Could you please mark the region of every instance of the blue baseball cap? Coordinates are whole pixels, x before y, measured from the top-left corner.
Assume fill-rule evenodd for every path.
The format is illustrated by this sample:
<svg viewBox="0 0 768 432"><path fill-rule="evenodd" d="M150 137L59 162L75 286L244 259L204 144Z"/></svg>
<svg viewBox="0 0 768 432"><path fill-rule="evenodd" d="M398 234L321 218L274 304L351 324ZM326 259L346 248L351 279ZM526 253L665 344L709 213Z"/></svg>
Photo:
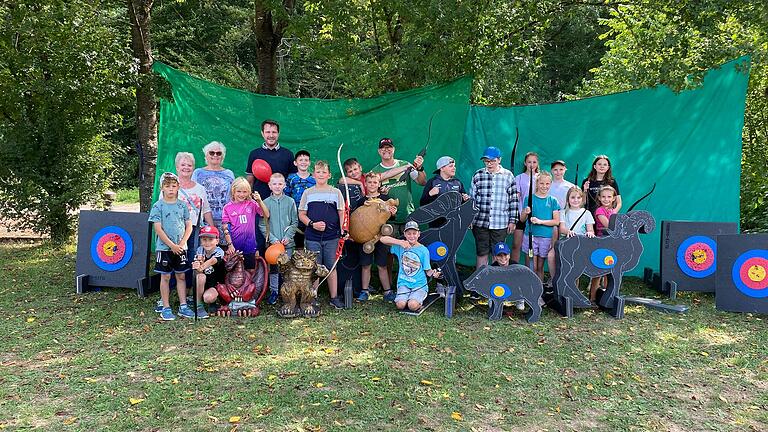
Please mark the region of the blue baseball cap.
<svg viewBox="0 0 768 432"><path fill-rule="evenodd" d="M503 242L499 242L494 245L493 249L494 255L505 254L511 254L510 248Z"/></svg>
<svg viewBox="0 0 768 432"><path fill-rule="evenodd" d="M481 158L482 159L496 159L501 157L501 150L496 147L491 146L486 148Z"/></svg>

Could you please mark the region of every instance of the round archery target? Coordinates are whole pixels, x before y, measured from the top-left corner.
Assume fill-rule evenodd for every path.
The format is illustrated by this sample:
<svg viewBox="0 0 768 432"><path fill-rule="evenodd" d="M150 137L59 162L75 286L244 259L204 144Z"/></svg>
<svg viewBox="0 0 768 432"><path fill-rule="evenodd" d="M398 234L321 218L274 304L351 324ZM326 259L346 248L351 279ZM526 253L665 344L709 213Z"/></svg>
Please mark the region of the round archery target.
<svg viewBox="0 0 768 432"><path fill-rule="evenodd" d="M116 271L124 267L131 260L133 249L133 243L131 238L127 231L116 226L107 226L98 231L93 237L91 241L91 257L94 263L100 268L106 271Z"/></svg>
<svg viewBox="0 0 768 432"><path fill-rule="evenodd" d="M602 248L594 250L590 257L591 263L596 267L600 269L609 269L614 267L617 261L616 253L611 250Z"/></svg>
<svg viewBox="0 0 768 432"><path fill-rule="evenodd" d="M430 259L434 261L440 261L446 258L448 255L449 250L447 245L444 242L437 241L427 246L430 254Z"/></svg>
<svg viewBox="0 0 768 432"><path fill-rule="evenodd" d="M763 298L768 297L768 250L762 250L754 249L741 254L735 261L732 270L732 279L736 287L744 294L750 297L757 298Z"/></svg>
<svg viewBox="0 0 768 432"><path fill-rule="evenodd" d="M679 246L677 250L676 257L677 263L681 271L690 277L695 278L703 278L712 275L716 269L716 242L711 238L704 236L691 236L684 240Z"/></svg>
<svg viewBox="0 0 768 432"><path fill-rule="evenodd" d="M490 293L492 298L503 300L509 297L512 293L510 288L506 284L498 283L500 284L495 284L491 286Z"/></svg>

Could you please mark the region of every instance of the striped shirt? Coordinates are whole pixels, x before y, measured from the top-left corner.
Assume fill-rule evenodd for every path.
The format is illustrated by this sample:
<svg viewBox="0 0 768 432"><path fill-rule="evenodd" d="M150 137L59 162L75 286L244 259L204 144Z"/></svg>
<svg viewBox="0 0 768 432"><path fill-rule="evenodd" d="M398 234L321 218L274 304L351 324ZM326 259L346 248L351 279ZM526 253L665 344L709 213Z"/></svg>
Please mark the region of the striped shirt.
<svg viewBox="0 0 768 432"><path fill-rule="evenodd" d="M519 209L518 202L518 194L514 174L501 166L497 173L490 173L485 167L475 172L471 182L470 195L475 201L478 211L473 221L473 226L482 228L495 229L507 228L508 224L516 223Z"/></svg>

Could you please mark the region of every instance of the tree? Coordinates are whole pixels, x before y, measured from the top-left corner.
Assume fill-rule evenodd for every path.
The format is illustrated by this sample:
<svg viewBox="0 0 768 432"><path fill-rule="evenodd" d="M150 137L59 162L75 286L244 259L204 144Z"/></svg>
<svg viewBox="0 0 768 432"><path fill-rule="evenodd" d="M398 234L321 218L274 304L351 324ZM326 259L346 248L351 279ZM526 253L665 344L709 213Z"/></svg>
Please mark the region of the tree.
<svg viewBox="0 0 768 432"><path fill-rule="evenodd" d="M152 4L154 0L128 0L128 14L131 27L131 45L134 58L137 63L136 67L138 78L135 91L136 97L136 125L139 147L142 151L139 159L141 164L139 185L140 189L140 205L141 211L149 212L152 204L152 196L157 157L157 128L158 124L157 107L152 71L153 58L150 29Z"/></svg>
<svg viewBox="0 0 768 432"><path fill-rule="evenodd" d="M254 0L254 13L252 23L253 33L255 37L258 66L259 85L258 92L264 94L277 95L277 65L276 54L283 37L285 30L288 25L290 15L295 11L295 0L276 1L272 0Z"/></svg>
<svg viewBox="0 0 768 432"><path fill-rule="evenodd" d="M0 88L0 157L0 215L12 224L49 234L55 243L61 243L69 239L73 232L76 210L84 203L99 201L110 177L112 144L104 137L119 123L119 118L114 114L127 97L129 63L120 29L109 10L96 3L82 2L20 0L3 3L0 7Z"/></svg>
<svg viewBox="0 0 768 432"><path fill-rule="evenodd" d="M765 168L768 164L768 71L768 5L764 2L753 2L742 0L712 0L675 2L664 0L647 0L631 6L619 5L612 9L610 18L604 21L609 30L602 36L608 48L592 79L586 80L579 93L582 97L626 90L663 83L677 90L696 87L708 69L745 54L752 54L752 67L748 89L743 140L741 191L741 224L744 231L768 231L768 222L765 218L765 210L768 205L768 179L765 175Z"/></svg>

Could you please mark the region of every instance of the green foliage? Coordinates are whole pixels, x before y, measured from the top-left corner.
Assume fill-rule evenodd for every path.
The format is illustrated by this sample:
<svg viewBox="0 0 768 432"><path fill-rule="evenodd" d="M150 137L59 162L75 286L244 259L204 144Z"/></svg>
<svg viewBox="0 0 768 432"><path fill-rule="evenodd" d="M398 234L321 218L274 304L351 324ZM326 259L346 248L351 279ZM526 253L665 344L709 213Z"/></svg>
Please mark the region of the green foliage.
<svg viewBox="0 0 768 432"><path fill-rule="evenodd" d="M608 49L594 75L579 91L579 96L588 96L649 86L662 83L676 89L692 88L699 84L705 71L722 63L745 54L752 54L752 66L747 98L743 144L741 203L741 223L743 231L768 231L768 220L765 216L768 205L768 178L765 174L765 168L768 164L768 36L768 5L764 2L733 1L719 0L672 2L660 0L646 0L634 5L618 6L612 9L610 17L603 23L610 29L600 37L605 39Z"/></svg>
<svg viewBox="0 0 768 432"><path fill-rule="evenodd" d="M128 96L127 77L131 67L124 48L124 31L109 14L110 9L91 2L27 1L4 2L0 9L0 92L0 157L3 161L0 171L0 213L3 218L21 226L50 234L53 241L59 243L68 239L73 231L74 213L80 205L98 200L111 172L113 146L105 137L120 120L113 114Z"/></svg>

